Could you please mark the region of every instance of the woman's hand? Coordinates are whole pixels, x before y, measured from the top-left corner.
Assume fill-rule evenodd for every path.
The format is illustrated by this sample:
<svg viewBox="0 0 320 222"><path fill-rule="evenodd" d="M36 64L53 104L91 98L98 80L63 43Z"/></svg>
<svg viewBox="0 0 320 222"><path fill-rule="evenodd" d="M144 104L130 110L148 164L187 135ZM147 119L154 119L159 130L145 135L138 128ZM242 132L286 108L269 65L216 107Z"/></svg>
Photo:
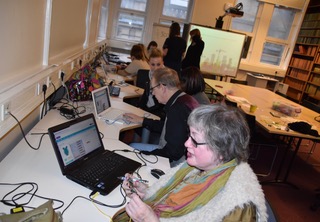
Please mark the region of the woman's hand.
<svg viewBox="0 0 320 222"><path fill-rule="evenodd" d="M124 115L123 113L123 118L126 118L124 119L133 123L135 123L142 124L143 120L143 117L138 116L132 113L125 113Z"/></svg>
<svg viewBox="0 0 320 222"><path fill-rule="evenodd" d="M137 181L133 181L133 179L135 179L132 174L125 174L125 176L126 180L123 181L122 186L125 191L126 195L131 198L132 194L137 194L142 200L145 196L145 194L147 187L148 189L148 185L144 183Z"/></svg>
<svg viewBox="0 0 320 222"><path fill-rule="evenodd" d="M151 208L151 207L146 204L140 199L138 195L134 194L133 194L130 201L126 206L126 211L128 215L132 218L132 221L139 222L158 222L159 220L157 216Z"/></svg>

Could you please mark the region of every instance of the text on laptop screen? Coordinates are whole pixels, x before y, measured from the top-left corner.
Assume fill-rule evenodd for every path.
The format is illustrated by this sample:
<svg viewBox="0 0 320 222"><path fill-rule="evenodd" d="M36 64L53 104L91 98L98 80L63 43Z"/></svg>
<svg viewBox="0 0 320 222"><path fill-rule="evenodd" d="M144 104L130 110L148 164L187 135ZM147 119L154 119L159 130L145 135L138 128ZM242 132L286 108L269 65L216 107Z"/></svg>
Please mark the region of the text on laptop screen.
<svg viewBox="0 0 320 222"><path fill-rule="evenodd" d="M104 90L100 90L96 92L94 92L93 97L94 95L94 99L96 110L96 111L98 115L110 107L110 103L108 97L108 93L107 88L102 89Z"/></svg>
<svg viewBox="0 0 320 222"><path fill-rule="evenodd" d="M95 125L94 120L91 118L73 125L68 128L55 132L54 135L57 144L62 158L65 166L66 166L89 153L101 147L99 137L99 133Z"/></svg>

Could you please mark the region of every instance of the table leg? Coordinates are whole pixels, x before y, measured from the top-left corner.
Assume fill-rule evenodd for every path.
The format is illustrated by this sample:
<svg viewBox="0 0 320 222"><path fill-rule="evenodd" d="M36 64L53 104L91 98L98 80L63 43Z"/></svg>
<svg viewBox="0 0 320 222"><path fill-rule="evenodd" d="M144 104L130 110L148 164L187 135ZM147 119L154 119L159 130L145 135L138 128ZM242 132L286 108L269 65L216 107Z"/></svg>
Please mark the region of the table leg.
<svg viewBox="0 0 320 222"><path fill-rule="evenodd" d="M280 179L281 172L282 172L285 160L287 158L288 152L289 151L294 138L292 137L291 136L285 152L282 159L276 175L275 179L270 181L262 181L261 184L263 185L274 184L278 184L289 185L294 188L296 189L300 189L297 186L287 181L287 179L291 170L293 162L299 149L300 144L302 139L300 137L293 154L291 158L288 166L285 172L286 172L283 180Z"/></svg>

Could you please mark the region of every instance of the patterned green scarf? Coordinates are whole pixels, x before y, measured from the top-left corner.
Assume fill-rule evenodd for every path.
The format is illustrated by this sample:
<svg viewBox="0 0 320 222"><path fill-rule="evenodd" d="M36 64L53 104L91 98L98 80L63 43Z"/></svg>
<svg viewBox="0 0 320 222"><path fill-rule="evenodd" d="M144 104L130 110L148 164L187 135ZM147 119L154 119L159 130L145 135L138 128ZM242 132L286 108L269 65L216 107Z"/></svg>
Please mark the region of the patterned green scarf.
<svg viewBox="0 0 320 222"><path fill-rule="evenodd" d="M187 214L192 211L205 205L216 195L222 190L229 178L233 170L237 164L234 159L207 172L202 172L201 174L185 178L191 171L195 169L194 167L190 167L187 163L184 163L171 179L151 197L145 200L145 203L152 207L155 213L160 217L168 218L181 216ZM114 222L123 221L129 221L128 215L123 210L115 215L113 219ZM184 182L188 179L188 183Z"/></svg>

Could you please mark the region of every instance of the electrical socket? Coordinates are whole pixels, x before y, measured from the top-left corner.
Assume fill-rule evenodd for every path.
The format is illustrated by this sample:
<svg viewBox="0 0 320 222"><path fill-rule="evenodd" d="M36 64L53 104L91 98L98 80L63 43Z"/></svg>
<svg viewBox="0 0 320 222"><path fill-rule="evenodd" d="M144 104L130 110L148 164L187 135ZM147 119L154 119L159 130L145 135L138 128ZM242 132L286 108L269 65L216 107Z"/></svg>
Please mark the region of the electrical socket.
<svg viewBox="0 0 320 222"><path fill-rule="evenodd" d="M49 75L47 78L46 84L48 88L50 87L52 82L51 81L51 77Z"/></svg>
<svg viewBox="0 0 320 222"><path fill-rule="evenodd" d="M61 79L61 73L65 73L64 72L63 70L59 70L58 75L58 79Z"/></svg>
<svg viewBox="0 0 320 222"><path fill-rule="evenodd" d="M36 84L36 96L39 96L43 91L43 85L46 85L48 89L48 86L47 81L49 80L45 79L41 81Z"/></svg>
<svg viewBox="0 0 320 222"><path fill-rule="evenodd" d="M42 90L42 86L41 88L42 84L41 83L37 83L36 86L36 96L39 96Z"/></svg>
<svg viewBox="0 0 320 222"><path fill-rule="evenodd" d="M75 69L74 68L74 61L72 61L71 64L71 70Z"/></svg>
<svg viewBox="0 0 320 222"><path fill-rule="evenodd" d="M12 110L10 110L11 106L10 102L6 102L2 104L1 105L1 121L3 121L9 117L10 116L9 112Z"/></svg>

